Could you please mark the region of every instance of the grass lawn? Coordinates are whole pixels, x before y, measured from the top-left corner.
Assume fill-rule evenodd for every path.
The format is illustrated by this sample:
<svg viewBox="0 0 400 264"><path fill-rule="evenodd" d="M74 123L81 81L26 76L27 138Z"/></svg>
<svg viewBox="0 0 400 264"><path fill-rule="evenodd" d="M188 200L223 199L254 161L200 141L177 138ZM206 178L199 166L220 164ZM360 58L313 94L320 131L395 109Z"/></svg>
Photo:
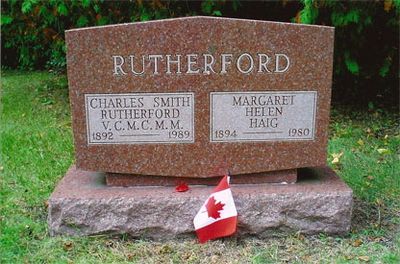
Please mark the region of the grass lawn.
<svg viewBox="0 0 400 264"><path fill-rule="evenodd" d="M329 154L328 162L349 185L354 190L355 202L351 233L345 237L334 237L325 235L305 236L298 234L267 239L245 238L230 238L211 242L204 245L198 244L195 239L161 243L135 239L124 236L113 237L105 236L81 237L49 237L47 226L47 199L74 159L68 94L66 77L42 72L24 73L7 71L2 73L1 82L0 140L1 148L0 171L0 263L122 263L126 262L149 263L305 263L400 263L400 176L398 115L378 109L371 109L367 111L352 111L348 109L333 109L330 129Z"/></svg>

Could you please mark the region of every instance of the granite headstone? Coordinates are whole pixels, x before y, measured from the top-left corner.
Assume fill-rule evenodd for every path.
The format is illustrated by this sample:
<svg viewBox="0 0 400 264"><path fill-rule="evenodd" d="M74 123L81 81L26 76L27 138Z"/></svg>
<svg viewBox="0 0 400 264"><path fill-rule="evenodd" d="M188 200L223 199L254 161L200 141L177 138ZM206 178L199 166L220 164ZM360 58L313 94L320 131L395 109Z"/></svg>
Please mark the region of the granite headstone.
<svg viewBox="0 0 400 264"><path fill-rule="evenodd" d="M334 29L330 27L207 17L188 17L175 19L68 30L66 34L68 73L76 155L76 164L79 169L129 174L203 178L221 176L221 172L215 169L223 166L234 175L259 173L325 165L331 91L332 66Z"/></svg>
<svg viewBox="0 0 400 264"><path fill-rule="evenodd" d="M352 207L352 191L326 164L326 158L331 88L334 28L329 27L211 17L189 17L175 19L77 29L66 31L68 75L72 113L76 160L50 197L48 218L50 234L88 235L110 233L126 233L135 236L164 239L186 236L194 231L192 221L199 208L211 192L213 186L228 169L233 176L231 188L239 214L238 235L250 234L264 237L280 232L290 232L342 234L350 230ZM179 179L189 184L188 192L176 192L171 179Z"/></svg>

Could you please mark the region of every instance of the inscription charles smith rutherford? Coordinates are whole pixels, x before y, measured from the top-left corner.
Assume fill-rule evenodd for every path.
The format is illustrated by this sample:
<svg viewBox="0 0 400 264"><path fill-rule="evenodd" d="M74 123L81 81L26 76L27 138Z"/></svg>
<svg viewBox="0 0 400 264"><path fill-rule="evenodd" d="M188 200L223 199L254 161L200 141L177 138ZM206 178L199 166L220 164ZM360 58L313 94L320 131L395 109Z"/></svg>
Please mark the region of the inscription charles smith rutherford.
<svg viewBox="0 0 400 264"><path fill-rule="evenodd" d="M192 143L194 140L194 110L193 93L180 93L172 94L164 93L160 94L154 93L145 93L141 94L85 94L88 140L88 144L114 144L137 143L159 143L163 142L176 143Z"/></svg>
<svg viewBox="0 0 400 264"><path fill-rule="evenodd" d="M72 110L77 167L82 169L108 172L183 177L211 177L219 175L212 169L226 163L232 174L243 174L324 165L326 161L327 128L329 121L329 113L333 47L333 28L325 27L247 20L205 17L190 17L165 20L77 29L66 31L68 77Z"/></svg>

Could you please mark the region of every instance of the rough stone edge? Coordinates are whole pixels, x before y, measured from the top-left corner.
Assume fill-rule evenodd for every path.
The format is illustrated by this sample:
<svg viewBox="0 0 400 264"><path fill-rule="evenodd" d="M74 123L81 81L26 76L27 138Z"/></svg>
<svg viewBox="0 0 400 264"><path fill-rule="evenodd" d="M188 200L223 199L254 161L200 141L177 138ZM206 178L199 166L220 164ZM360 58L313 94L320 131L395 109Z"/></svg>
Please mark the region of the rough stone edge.
<svg viewBox="0 0 400 264"><path fill-rule="evenodd" d="M162 191L157 193L158 189L143 187L110 187L115 194L102 199L101 195L92 196L87 194L91 191L102 193L103 187L86 182L81 186L88 188L82 191L82 195L68 195L69 190L60 191L58 186L49 201L49 212L48 219L50 235L68 235L75 236L105 234L128 234L134 237L148 238L162 240L194 236L192 219L213 188L202 186L193 186L194 192L188 195L167 195L163 192L169 187L160 187ZM239 217L237 236L254 235L260 237L266 237L289 233L300 232L306 234L326 233L343 235L350 231L353 201L351 189L335 175L334 190L325 189L332 183L326 183L323 179L320 183L303 183L303 188L309 184L314 184L313 188L307 191L291 192L272 191L262 186L236 185L232 186ZM88 172L81 171L76 176L92 174L89 180L98 182L101 175ZM60 184L64 188L68 188L69 184L64 178ZM74 167L69 172L69 177L73 177ZM83 179L77 178L74 187ZM126 195L127 190L130 194Z"/></svg>

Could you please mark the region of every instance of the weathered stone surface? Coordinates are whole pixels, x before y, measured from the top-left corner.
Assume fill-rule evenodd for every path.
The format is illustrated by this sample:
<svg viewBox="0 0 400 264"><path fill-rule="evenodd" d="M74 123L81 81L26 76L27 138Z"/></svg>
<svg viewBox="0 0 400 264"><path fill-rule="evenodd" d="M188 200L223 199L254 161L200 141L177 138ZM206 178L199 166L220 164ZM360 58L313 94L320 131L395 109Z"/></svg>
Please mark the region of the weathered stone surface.
<svg viewBox="0 0 400 264"><path fill-rule="evenodd" d="M185 177L212 177L221 176L215 170L225 163L232 175L256 173L325 165L331 90L334 29L330 27L248 20L207 17L189 17L184 18L77 29L66 31L68 73L77 167L81 169L117 173ZM181 93L181 106L184 98L188 99L188 107L177 107L181 112L181 124L185 133L181 143L166 136L171 129L145 130L140 125L154 124L154 119L139 116L142 110L146 113L155 97L160 98L164 93L176 97L176 93ZM229 98L234 95L251 98L260 98L269 103L267 109L247 109L243 106L229 107ZM102 118L99 111L134 111L139 117L124 117L110 118L111 114L105 114ZM135 71L141 71L143 55L145 57L144 74L134 75L129 61L133 58ZM181 70L175 62L168 70L168 58L175 60L181 54ZM244 110L251 112L250 116L257 117L256 127L250 128L251 121ZM206 67L206 59L210 63L212 55L215 60L212 71ZM248 99L252 107L260 107L259 100ZM177 118L172 118L164 123L176 126ZM98 103L107 98L118 98L110 103ZM279 112L274 106L283 107L283 113L273 120ZM261 118L271 127L259 127ZM224 59L229 57L230 63L223 63ZM267 95L271 95L271 102L267 101ZM228 130L228 135L218 133ZM172 110L173 106L162 109ZM141 99L147 102L143 105ZM272 127L278 122L278 127Z"/></svg>
<svg viewBox="0 0 400 264"><path fill-rule="evenodd" d="M107 187L105 183L104 174L79 170L73 165L59 184L49 200L49 227L51 235L89 235L105 233L126 233L136 237L144 237L156 239L168 239L193 234L193 218L202 204L211 192L214 187L200 186L190 186L189 192L179 193L175 192L173 187ZM349 231L351 222L352 200L352 191L330 168L318 168L302 170L298 183L294 184L263 184L231 185L239 216L238 235L246 235L269 236L281 232L291 232L300 231L307 234L322 232L330 234L342 234Z"/></svg>

